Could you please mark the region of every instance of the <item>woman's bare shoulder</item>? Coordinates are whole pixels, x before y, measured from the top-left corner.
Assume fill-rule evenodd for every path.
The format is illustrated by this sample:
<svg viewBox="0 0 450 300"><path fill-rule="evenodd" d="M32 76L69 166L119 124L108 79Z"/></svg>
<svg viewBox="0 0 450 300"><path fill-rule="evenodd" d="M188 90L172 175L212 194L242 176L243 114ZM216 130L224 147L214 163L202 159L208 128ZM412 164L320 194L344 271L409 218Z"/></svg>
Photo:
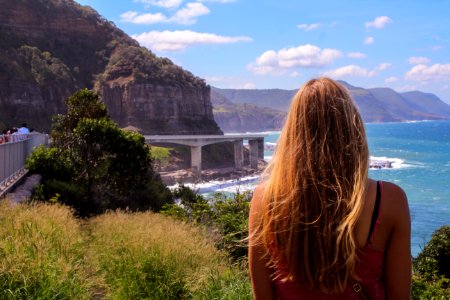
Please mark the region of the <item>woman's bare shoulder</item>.
<svg viewBox="0 0 450 300"><path fill-rule="evenodd" d="M383 212L385 216L389 217L393 220L397 220L402 217L408 219L409 219L409 208L407 196L404 190L399 186L393 183L389 182L382 182L382 202Z"/></svg>
<svg viewBox="0 0 450 300"><path fill-rule="evenodd" d="M383 181L382 184L382 195L384 202L392 203L398 205L407 204L407 197L405 191L399 186L398 185L391 182Z"/></svg>
<svg viewBox="0 0 450 300"><path fill-rule="evenodd" d="M251 200L251 209L255 212L259 212L261 209L262 202L264 190L265 188L265 183L260 183L255 189L253 193L253 196Z"/></svg>

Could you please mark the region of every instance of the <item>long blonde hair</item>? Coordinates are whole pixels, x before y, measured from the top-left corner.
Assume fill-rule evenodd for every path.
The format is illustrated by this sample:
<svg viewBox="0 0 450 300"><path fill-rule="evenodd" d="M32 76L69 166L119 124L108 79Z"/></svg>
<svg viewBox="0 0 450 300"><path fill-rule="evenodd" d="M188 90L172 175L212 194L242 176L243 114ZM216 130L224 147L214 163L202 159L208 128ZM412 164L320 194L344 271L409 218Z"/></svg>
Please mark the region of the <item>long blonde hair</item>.
<svg viewBox="0 0 450 300"><path fill-rule="evenodd" d="M267 175L262 200L261 224L253 234L253 240L264 245L272 267L283 266L284 272L275 274L279 280L288 281L302 280L312 288L327 293L342 292L355 274L355 266L357 259L357 248L354 230L362 210L363 198L368 172L368 149L363 121L348 92L339 83L327 78L312 79L302 87L294 97L273 158L265 173Z"/></svg>

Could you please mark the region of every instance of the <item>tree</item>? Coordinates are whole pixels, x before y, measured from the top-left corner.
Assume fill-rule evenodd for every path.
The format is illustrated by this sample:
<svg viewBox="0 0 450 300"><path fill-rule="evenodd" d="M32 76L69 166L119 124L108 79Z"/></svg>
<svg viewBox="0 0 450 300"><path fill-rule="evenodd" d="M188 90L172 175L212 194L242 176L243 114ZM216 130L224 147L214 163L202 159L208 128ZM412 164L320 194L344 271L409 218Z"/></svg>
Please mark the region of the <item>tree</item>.
<svg viewBox="0 0 450 300"><path fill-rule="evenodd" d="M85 88L66 99L67 111L66 115L58 115L53 118L52 131L52 147L48 149L43 148L32 154L28 161L28 167L31 171L41 173L44 178L43 196L47 199L56 197L59 201L74 206L80 216L87 216L103 212L108 209L126 208L132 210L144 210L149 209L158 210L166 203L172 203L172 195L160 178L153 170L150 149L142 135L120 129L107 115L106 107L101 101L98 95Z"/></svg>

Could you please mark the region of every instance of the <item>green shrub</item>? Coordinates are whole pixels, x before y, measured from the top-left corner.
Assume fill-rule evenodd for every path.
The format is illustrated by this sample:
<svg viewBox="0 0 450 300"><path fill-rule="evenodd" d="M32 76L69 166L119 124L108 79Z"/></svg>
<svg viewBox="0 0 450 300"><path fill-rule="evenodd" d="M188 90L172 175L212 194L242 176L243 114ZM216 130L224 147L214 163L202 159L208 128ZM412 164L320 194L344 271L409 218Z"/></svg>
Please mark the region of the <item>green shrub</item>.
<svg viewBox="0 0 450 300"><path fill-rule="evenodd" d="M61 152L61 150L55 147L51 147L47 148L41 145L33 150L33 151L28 157L26 161L26 168L32 173L36 173L45 175L45 178L57 178L60 180L70 180L73 171L71 162L67 158L64 152Z"/></svg>
<svg viewBox="0 0 450 300"><path fill-rule="evenodd" d="M144 137L140 134L122 130L108 117L106 107L98 95L88 89L83 89L66 99L67 109L67 114L54 116L52 127L52 148L38 148L30 157L27 162L27 167L33 172L39 173L43 176L44 194L48 199L58 194L58 200L75 208L79 216L92 216L110 209L126 209L136 211L142 211L150 209L157 211L166 203L172 203L172 197L170 192L153 169L149 146L145 142Z"/></svg>
<svg viewBox="0 0 450 300"><path fill-rule="evenodd" d="M181 185L173 191L174 198L179 199L179 204L165 205L162 210L162 213L177 218L203 225L210 229L210 232L216 232L218 235L215 240L219 249L224 249L230 254L232 258L237 259L247 256L247 245L242 241L247 237L248 227L248 217L252 193L238 193L230 196L220 193L216 193L208 200L191 189L183 185Z"/></svg>
<svg viewBox="0 0 450 300"><path fill-rule="evenodd" d="M424 279L419 276L413 276L412 283L412 299L416 300L427 299L432 299L441 300L450 299L450 279L442 277L440 279L433 281L428 281Z"/></svg>
<svg viewBox="0 0 450 300"><path fill-rule="evenodd" d="M412 295L413 299L450 299L450 226L443 226L434 232L431 239L413 262L414 273L412 285Z"/></svg>
<svg viewBox="0 0 450 300"><path fill-rule="evenodd" d="M427 244L422 251L414 261L415 270L419 272L421 276L428 280L441 276L450 279L450 226L443 226L433 233L431 240Z"/></svg>

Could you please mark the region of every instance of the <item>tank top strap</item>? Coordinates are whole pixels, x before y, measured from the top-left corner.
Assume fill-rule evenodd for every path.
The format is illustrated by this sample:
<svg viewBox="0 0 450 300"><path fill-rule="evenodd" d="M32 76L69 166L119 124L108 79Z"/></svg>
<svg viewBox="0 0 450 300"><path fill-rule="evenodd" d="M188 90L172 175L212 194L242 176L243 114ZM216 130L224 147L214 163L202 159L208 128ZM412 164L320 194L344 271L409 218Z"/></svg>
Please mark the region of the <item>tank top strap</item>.
<svg viewBox="0 0 450 300"><path fill-rule="evenodd" d="M382 187L382 183L381 181L377 181L377 185L376 198L375 204L372 216L370 227L368 238L368 244L371 244L376 232L376 230L380 222L380 218L381 202Z"/></svg>

